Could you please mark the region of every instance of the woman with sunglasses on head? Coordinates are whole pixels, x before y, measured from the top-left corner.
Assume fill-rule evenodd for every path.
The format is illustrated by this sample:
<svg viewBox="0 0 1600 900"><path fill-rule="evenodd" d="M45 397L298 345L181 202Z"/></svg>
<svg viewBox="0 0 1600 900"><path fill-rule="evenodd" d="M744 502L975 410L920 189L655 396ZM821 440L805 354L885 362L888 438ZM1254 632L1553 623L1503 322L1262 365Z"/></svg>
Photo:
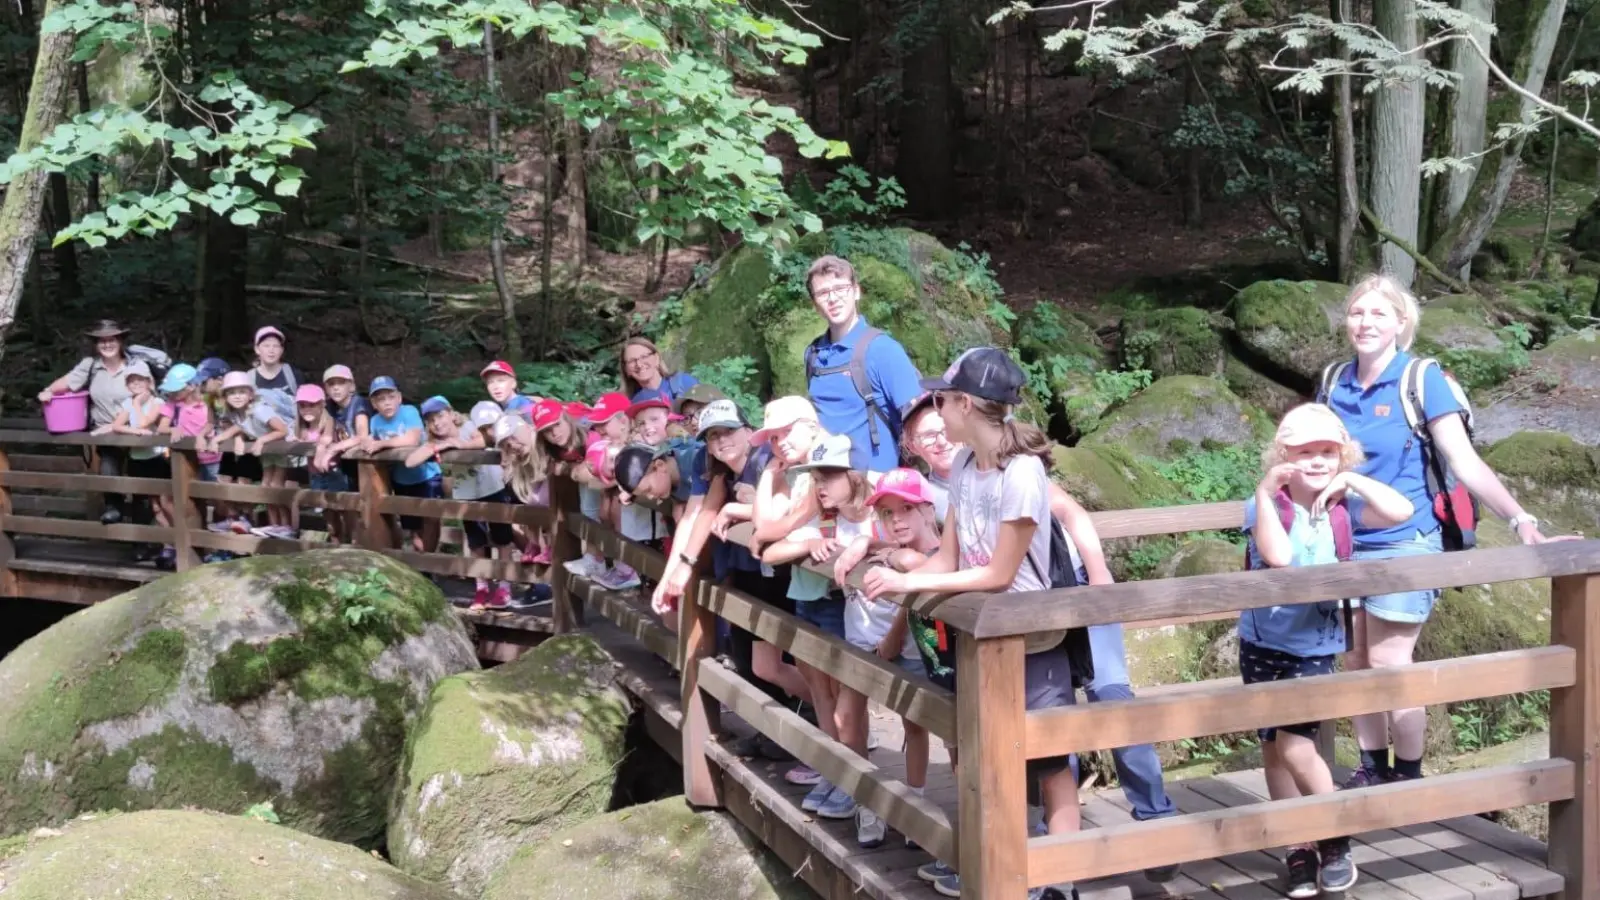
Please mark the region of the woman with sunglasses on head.
<svg viewBox="0 0 1600 900"><path fill-rule="evenodd" d="M693 375L683 372L673 372L669 371L656 345L646 337L634 337L623 343L620 353L620 362L622 393L630 397L647 390L659 392L670 404L681 394L700 382Z"/></svg>

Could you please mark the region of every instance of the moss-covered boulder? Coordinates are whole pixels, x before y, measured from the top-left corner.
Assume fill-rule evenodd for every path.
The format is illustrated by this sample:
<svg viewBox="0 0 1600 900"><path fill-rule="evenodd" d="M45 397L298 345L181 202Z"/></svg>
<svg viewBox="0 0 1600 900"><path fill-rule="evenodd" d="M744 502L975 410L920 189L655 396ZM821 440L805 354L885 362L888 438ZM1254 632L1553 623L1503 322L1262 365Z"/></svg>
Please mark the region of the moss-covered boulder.
<svg viewBox="0 0 1600 900"><path fill-rule="evenodd" d="M1274 280L1254 283L1243 289L1234 299L1230 312L1235 334L1244 351L1252 354L1265 366L1269 366L1313 386L1326 364L1350 353L1343 334L1344 303L1348 290L1345 285L1327 282Z"/></svg>
<svg viewBox="0 0 1600 900"><path fill-rule="evenodd" d="M1308 397L1258 372L1242 361L1231 356L1225 360L1223 378L1229 389L1245 401L1261 409L1272 419L1278 420L1291 408L1307 401Z"/></svg>
<svg viewBox="0 0 1600 900"><path fill-rule="evenodd" d="M1121 447L1138 456L1168 460L1203 447L1241 445L1265 440L1271 433L1273 425L1264 412L1242 401L1219 379L1187 375L1163 378L1101 418L1099 426L1079 443L1084 447Z"/></svg>
<svg viewBox="0 0 1600 900"><path fill-rule="evenodd" d="M1524 506L1548 524L1543 527L1547 533L1569 532L1600 533L1600 448L1586 446L1561 433L1529 431L1513 435L1496 443L1483 453L1483 458Z"/></svg>
<svg viewBox="0 0 1600 900"><path fill-rule="evenodd" d="M1447 296L1429 302L1423 309L1412 353L1439 358L1465 389L1474 392L1499 385L1528 365L1528 354L1515 338L1497 326L1494 313L1482 299L1471 296Z"/></svg>
<svg viewBox="0 0 1600 900"><path fill-rule="evenodd" d="M1569 237L1569 243L1575 250L1587 255L1600 257L1600 198L1596 198L1578 218Z"/></svg>
<svg viewBox="0 0 1600 900"><path fill-rule="evenodd" d="M669 364L680 369L744 354L754 358L763 382L750 388L773 395L804 393L802 349L826 329L805 292L804 273L811 260L829 252L849 260L856 269L862 290L861 313L874 326L896 337L922 371L942 371L960 350L977 345L1005 343L1009 336L995 331L987 311L999 292L993 282L976 274L972 263L927 234L903 228L881 229L839 228L803 237L773 267L765 248L745 244L719 260L708 279L683 294L675 318L658 342Z"/></svg>
<svg viewBox="0 0 1600 900"><path fill-rule="evenodd" d="M1436 660L1544 645L1549 643L1550 586L1547 578L1449 589L1444 592L1418 641L1416 658L1423 661ZM1498 519L1487 519L1480 524L1477 534L1480 547L1490 548L1516 546L1519 542Z"/></svg>
<svg viewBox="0 0 1600 900"><path fill-rule="evenodd" d="M360 550L322 550L289 556L266 556L206 566L162 579L67 617L0 660L0 835L51 825L90 810L196 807L234 813L271 799L285 824L323 837L367 846L380 842L407 729L438 679L477 667L474 650L440 590L423 576L384 556Z"/></svg>
<svg viewBox="0 0 1600 900"><path fill-rule="evenodd" d="M410 874L447 883L460 892L474 897L520 848L548 842L551 834L605 812L611 799L631 709L628 697L616 683L616 663L589 635L571 634L553 638L511 663L491 670L460 675L440 681L408 741L388 834L388 849L396 865Z"/></svg>
<svg viewBox="0 0 1600 900"><path fill-rule="evenodd" d="M9 900L65 900L69 898L109 898L189 900L451 900L449 891L403 874L372 855L350 845L316 838L282 826L238 816L199 811L160 810L131 813L90 814L66 824L62 830L42 829L27 838L0 845L0 892Z"/></svg>
<svg viewBox="0 0 1600 900"><path fill-rule="evenodd" d="M558 833L539 846L525 848L490 884L482 900L580 900L597 896L635 900L808 900L817 896L761 845L760 841L725 813L693 811L680 796L619 810Z"/></svg>
<svg viewBox="0 0 1600 900"><path fill-rule="evenodd" d="M1162 579L1237 572L1243 568L1244 552L1241 547L1228 541L1215 538L1200 537L1183 540L1156 570L1156 577Z"/></svg>
<svg viewBox="0 0 1600 900"><path fill-rule="evenodd" d="M1549 758L1549 732L1536 732L1502 743L1451 756L1430 767L1442 774L1545 760ZM1548 840L1549 824L1548 805L1536 804L1494 812L1489 816L1500 825L1540 841Z"/></svg>
<svg viewBox="0 0 1600 900"><path fill-rule="evenodd" d="M1180 492L1148 462L1135 457L1124 448L1113 446L1086 446L1070 447L1056 446L1053 451L1052 476L1086 508L1092 511L1139 508L1175 502Z"/></svg>
<svg viewBox="0 0 1600 900"><path fill-rule="evenodd" d="M1065 412L1072 429L1081 433L1092 428L1098 416L1110 404L1098 396L1095 386L1095 373L1108 369L1115 361L1101 340L1096 327L1081 315L1048 302L1039 302L1013 324L1012 338L1024 361L1037 366L1048 382L1050 398L1042 398L1050 406Z"/></svg>
<svg viewBox="0 0 1600 900"><path fill-rule="evenodd" d="M1177 307L1131 312L1122 320L1120 352L1123 365L1130 369L1148 369L1156 379L1176 375L1222 376L1227 355L1223 341L1228 319L1220 314L1192 307Z"/></svg>
<svg viewBox="0 0 1600 900"><path fill-rule="evenodd" d="M1524 431L1551 431L1561 433L1586 446L1600 446L1600 343L1594 330L1589 329L1564 336L1533 352L1528 369L1514 378L1506 387L1491 392L1497 396L1479 404L1476 413L1476 439L1483 444L1491 444Z"/></svg>

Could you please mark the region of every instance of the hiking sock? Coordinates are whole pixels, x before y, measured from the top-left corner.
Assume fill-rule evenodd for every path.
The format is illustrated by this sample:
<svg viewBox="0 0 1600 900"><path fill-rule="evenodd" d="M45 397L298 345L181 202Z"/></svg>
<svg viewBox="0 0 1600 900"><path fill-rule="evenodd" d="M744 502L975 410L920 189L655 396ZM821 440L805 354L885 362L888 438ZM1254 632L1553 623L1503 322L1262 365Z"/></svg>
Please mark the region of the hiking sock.
<svg viewBox="0 0 1600 900"><path fill-rule="evenodd" d="M1393 777L1404 779L1422 778L1421 759L1410 760L1399 757L1396 753L1393 766Z"/></svg>
<svg viewBox="0 0 1600 900"><path fill-rule="evenodd" d="M1393 772L1390 761L1390 754L1388 746L1377 750L1361 749L1360 754L1360 766L1386 779L1392 777Z"/></svg>

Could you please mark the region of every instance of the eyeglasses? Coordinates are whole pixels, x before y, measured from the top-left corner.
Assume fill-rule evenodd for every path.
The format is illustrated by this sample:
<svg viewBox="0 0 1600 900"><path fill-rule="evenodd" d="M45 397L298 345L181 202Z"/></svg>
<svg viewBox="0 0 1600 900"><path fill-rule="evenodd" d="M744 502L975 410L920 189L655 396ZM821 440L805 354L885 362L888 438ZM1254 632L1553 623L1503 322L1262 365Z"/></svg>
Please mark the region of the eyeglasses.
<svg viewBox="0 0 1600 900"><path fill-rule="evenodd" d="M927 432L913 437L913 443L917 446L926 449L949 443L946 429L939 430Z"/></svg>
<svg viewBox="0 0 1600 900"><path fill-rule="evenodd" d="M634 368L646 362L657 355L657 351L651 351L644 354L624 359L624 364L630 368Z"/></svg>
<svg viewBox="0 0 1600 900"><path fill-rule="evenodd" d="M824 301L845 296L857 286L852 283L842 283L829 288L821 289L812 291L812 297L816 300L822 300Z"/></svg>

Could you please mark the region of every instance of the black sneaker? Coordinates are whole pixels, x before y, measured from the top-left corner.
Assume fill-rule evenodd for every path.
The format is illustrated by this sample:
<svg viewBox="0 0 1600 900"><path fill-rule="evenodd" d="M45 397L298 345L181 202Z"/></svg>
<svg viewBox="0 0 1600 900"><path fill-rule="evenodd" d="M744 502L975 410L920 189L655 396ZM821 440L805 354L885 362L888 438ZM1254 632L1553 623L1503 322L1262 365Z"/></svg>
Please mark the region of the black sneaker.
<svg viewBox="0 0 1600 900"><path fill-rule="evenodd" d="M1181 871L1181 864L1171 864L1171 865L1146 868L1143 873L1145 878L1153 884L1165 884L1176 878Z"/></svg>
<svg viewBox="0 0 1600 900"><path fill-rule="evenodd" d="M758 752L761 757L769 761L778 762L788 762L796 759L793 755L780 745L762 734L758 742Z"/></svg>
<svg viewBox="0 0 1600 900"><path fill-rule="evenodd" d="M1303 900L1317 896L1319 889L1318 877L1319 859L1317 852L1307 848L1291 850L1286 859L1287 876L1285 894L1295 900Z"/></svg>
<svg viewBox="0 0 1600 900"><path fill-rule="evenodd" d="M104 510L100 518L101 525L114 525L120 523L123 517L121 511L113 507L109 507Z"/></svg>
<svg viewBox="0 0 1600 900"><path fill-rule="evenodd" d="M1320 886L1322 891L1333 893L1346 891L1356 883L1358 875L1356 864L1354 863L1348 837L1321 841L1318 845L1318 853L1320 857Z"/></svg>
<svg viewBox="0 0 1600 900"><path fill-rule="evenodd" d="M1384 784L1390 780L1374 770L1364 766L1356 769L1351 774L1340 786L1340 790L1348 790L1359 789Z"/></svg>
<svg viewBox="0 0 1600 900"><path fill-rule="evenodd" d="M761 749L761 734L752 734L723 743L725 748L736 757L749 758L760 755Z"/></svg>

